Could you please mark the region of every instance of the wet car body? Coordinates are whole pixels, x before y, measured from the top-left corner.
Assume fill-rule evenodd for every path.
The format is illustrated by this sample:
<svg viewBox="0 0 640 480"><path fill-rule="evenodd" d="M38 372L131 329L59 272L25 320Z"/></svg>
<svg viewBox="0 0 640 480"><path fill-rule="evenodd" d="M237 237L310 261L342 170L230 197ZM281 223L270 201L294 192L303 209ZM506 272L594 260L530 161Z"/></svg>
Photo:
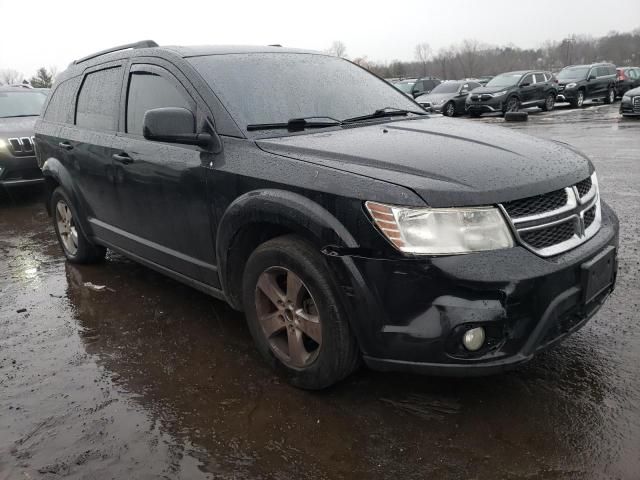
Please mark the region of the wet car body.
<svg viewBox="0 0 640 480"><path fill-rule="evenodd" d="M617 84L616 89L617 96L622 97L626 91L634 89L640 87L640 68L636 67L618 67L616 70L618 76L618 80Z"/></svg>
<svg viewBox="0 0 640 480"><path fill-rule="evenodd" d="M43 183L42 173L37 164L34 148L33 135L37 114L28 116L22 116L23 112L19 110L8 112L3 116L1 102L0 105L0 186L7 187L16 187ZM29 89L19 86L14 87L0 87L0 96L9 96L36 95L42 97L41 102L42 104L47 93L47 89Z"/></svg>
<svg viewBox="0 0 640 480"><path fill-rule="evenodd" d="M624 116L640 116L640 87L634 89L626 91L623 96L621 101L620 108L620 113Z"/></svg>
<svg viewBox="0 0 640 480"><path fill-rule="evenodd" d="M335 125L316 131L264 131L255 133L242 129L204 81L201 67L208 57L219 55L232 62L234 56L321 55L278 48L167 47L108 54L72 67L60 77L70 100L50 121L46 113L35 129L39 153L49 192L62 187L77 208L78 227L89 239L225 301L242 311L241 274L248 255L264 241L292 232L308 240L321 253L338 287L365 363L380 370L413 370L438 374L467 375L490 373L516 366L583 325L603 303L615 284L618 223L614 212L600 199L592 162L571 148L493 127L469 125L438 118L379 119L356 125ZM120 97L115 131L96 131L75 125L73 101L87 75L100 70L120 69L114 77L120 84L142 66L169 70L192 96L199 119L214 118L217 148L154 142L120 132L125 121L125 99ZM382 234L364 207L367 202L421 208L480 207L490 205L500 209L516 240L513 248L462 255L406 255L396 250ZM488 341L480 351L464 351L459 340L468 329L480 326L487 330ZM557 225L567 226L569 236L556 243L535 245L524 237L534 230L553 234ZM565 202L524 216L513 212L518 202L533 203L548 194ZM590 274L601 277L594 287Z"/></svg>
<svg viewBox="0 0 640 480"><path fill-rule="evenodd" d="M477 116L484 113L505 112L519 108L538 107L545 109L552 109L557 93L553 80L553 76L550 72L536 71L515 71L505 73L493 78L484 86L475 89L466 99L466 108L470 115ZM518 79L510 84L493 84L508 76Z"/></svg>
<svg viewBox="0 0 640 480"><path fill-rule="evenodd" d="M444 82L436 87L431 93L416 97L415 101L427 110L436 113L443 113L448 116L452 116L464 114L466 109L465 104L467 96L472 90L481 86L479 83L468 81L460 81L458 82ZM446 93L440 90L447 89Z"/></svg>

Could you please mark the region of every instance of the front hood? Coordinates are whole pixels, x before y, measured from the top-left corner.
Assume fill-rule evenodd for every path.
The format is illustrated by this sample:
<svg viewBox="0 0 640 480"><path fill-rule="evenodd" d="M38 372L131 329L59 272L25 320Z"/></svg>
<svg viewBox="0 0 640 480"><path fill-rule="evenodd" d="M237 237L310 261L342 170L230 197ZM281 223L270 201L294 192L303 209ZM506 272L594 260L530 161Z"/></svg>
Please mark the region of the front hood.
<svg viewBox="0 0 640 480"><path fill-rule="evenodd" d="M31 117L0 118L0 139L4 139L16 137L28 137L33 136L35 123L38 118L36 115Z"/></svg>
<svg viewBox="0 0 640 480"><path fill-rule="evenodd" d="M636 88L628 90L623 94L626 96L633 96L640 95L640 87L636 87Z"/></svg>
<svg viewBox="0 0 640 480"><path fill-rule="evenodd" d="M539 139L502 127L486 125L466 120L431 117L307 134L257 140L257 145L264 151L385 181L412 189L428 204L435 207L493 204L548 192L577 183L591 174L594 168L586 157L566 145Z"/></svg>
<svg viewBox="0 0 640 480"><path fill-rule="evenodd" d="M471 93L472 94L485 94L494 93L506 90L508 90L513 87L490 87L484 86L486 87L478 87L474 89Z"/></svg>
<svg viewBox="0 0 640 480"><path fill-rule="evenodd" d="M419 103L429 102L433 105L439 105L442 100L446 101L452 98L455 94L445 93L437 94L430 93L432 94L421 95L414 100Z"/></svg>

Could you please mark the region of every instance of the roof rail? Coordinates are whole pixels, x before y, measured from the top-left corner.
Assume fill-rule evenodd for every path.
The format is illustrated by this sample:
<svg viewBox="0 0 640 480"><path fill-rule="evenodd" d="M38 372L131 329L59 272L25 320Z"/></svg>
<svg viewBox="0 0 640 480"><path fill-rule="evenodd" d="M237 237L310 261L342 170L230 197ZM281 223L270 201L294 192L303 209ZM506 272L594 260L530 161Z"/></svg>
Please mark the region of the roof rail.
<svg viewBox="0 0 640 480"><path fill-rule="evenodd" d="M128 49L148 48L153 47L157 47L159 46L155 41L151 40L145 40L137 42L118 46L97 52L92 54L73 61L72 64L78 64L84 62L102 55Z"/></svg>

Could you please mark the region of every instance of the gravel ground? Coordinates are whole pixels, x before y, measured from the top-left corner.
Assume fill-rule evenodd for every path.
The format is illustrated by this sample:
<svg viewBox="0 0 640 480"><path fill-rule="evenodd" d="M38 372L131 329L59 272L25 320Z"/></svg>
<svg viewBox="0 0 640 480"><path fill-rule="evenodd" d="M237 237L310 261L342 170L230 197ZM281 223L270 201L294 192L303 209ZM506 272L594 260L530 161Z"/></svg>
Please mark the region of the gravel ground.
<svg viewBox="0 0 640 480"><path fill-rule="evenodd" d="M532 113L528 123L505 125L499 117L460 121L494 123L571 143L591 156L597 166L602 195L617 211L622 225L618 287L603 309L580 332L518 371L488 378L448 379L361 371L329 391L314 393L299 391L279 381L262 362L252 345L243 317L223 304L113 254L103 265L82 267L65 264L37 192L15 192L0 199L0 478L234 478L297 479L448 478L563 479L638 478L640 467L640 146L640 121L619 119L616 106L594 105L578 111L560 108L548 114ZM88 283L107 287L98 292Z"/></svg>

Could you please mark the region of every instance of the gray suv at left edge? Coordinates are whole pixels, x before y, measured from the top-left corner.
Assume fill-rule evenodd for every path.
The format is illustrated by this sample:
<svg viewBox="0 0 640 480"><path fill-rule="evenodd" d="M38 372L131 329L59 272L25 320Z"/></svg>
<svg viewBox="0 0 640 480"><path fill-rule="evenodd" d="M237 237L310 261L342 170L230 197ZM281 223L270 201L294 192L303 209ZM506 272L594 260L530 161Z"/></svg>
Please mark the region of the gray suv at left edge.
<svg viewBox="0 0 640 480"><path fill-rule="evenodd" d="M36 89L19 86L0 87L0 186L6 187L19 186L42 183L43 179L42 173L37 164L34 147L33 134L35 122L39 115L48 93L49 89Z"/></svg>

